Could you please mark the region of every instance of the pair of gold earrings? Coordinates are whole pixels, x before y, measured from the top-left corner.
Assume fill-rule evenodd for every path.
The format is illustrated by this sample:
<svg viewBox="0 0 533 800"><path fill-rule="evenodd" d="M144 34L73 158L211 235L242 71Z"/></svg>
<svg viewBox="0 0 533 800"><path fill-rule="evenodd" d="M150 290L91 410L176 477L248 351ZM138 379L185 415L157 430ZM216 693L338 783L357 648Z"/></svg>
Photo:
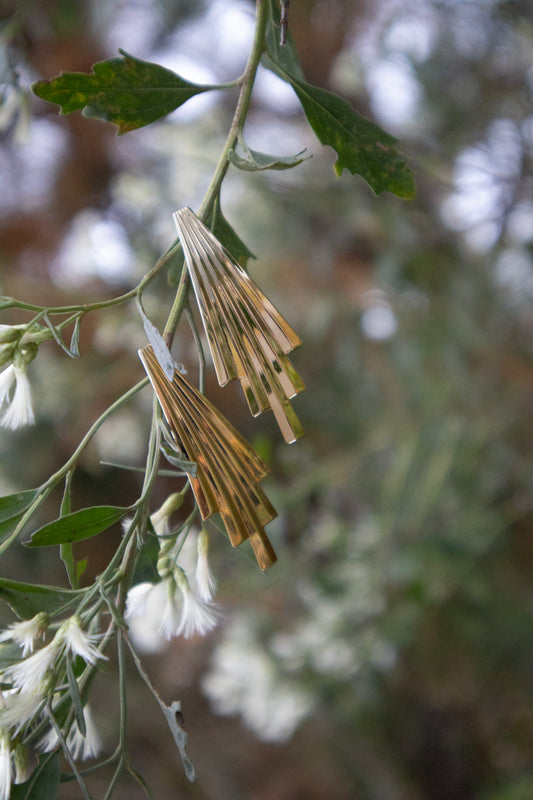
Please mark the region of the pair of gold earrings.
<svg viewBox="0 0 533 800"><path fill-rule="evenodd" d="M239 379L252 414L256 416L266 410L272 410L286 442L294 442L303 432L289 400L305 388L287 355L302 342L292 328L249 276L234 260L213 234L188 207L173 213L219 383L222 387L234 379ZM188 460L197 464L196 473L189 478L203 520L219 511L232 545L237 546L249 538L261 570L276 562L276 555L263 527L278 514L258 484L270 470L248 443L219 411L176 370L170 381L152 349L149 345L138 351L177 445Z"/></svg>

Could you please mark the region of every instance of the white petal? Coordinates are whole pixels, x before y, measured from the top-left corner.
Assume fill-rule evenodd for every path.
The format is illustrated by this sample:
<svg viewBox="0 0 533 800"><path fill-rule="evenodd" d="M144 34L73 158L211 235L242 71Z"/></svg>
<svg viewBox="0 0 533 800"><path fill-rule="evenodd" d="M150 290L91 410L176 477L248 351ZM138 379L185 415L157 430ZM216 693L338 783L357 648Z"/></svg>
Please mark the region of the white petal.
<svg viewBox="0 0 533 800"><path fill-rule="evenodd" d="M12 363L0 373L0 405L8 402L10 391L15 382L16 376L15 369Z"/></svg>
<svg viewBox="0 0 533 800"><path fill-rule="evenodd" d="M5 677L12 681L15 686L22 689L26 692L41 692L43 681L47 672L52 666L57 655L57 646L53 641L32 655L13 665L7 668L4 673Z"/></svg>
<svg viewBox="0 0 533 800"><path fill-rule="evenodd" d="M128 619L132 617L139 616L143 614L147 606L148 600L150 593L154 587L153 583L143 582L145 583L140 583L129 589L127 596L125 618Z"/></svg>
<svg viewBox="0 0 533 800"><path fill-rule="evenodd" d="M182 634L186 638L190 638L196 633L204 636L217 625L217 616L215 610L189 590L184 594L182 614L179 628L176 635Z"/></svg>
<svg viewBox="0 0 533 800"><path fill-rule="evenodd" d="M98 755L102 748L101 741L93 719L92 714L88 706L84 706L83 713L87 735L83 736L74 721L67 737L67 745L74 760L93 758Z"/></svg>
<svg viewBox="0 0 533 800"><path fill-rule="evenodd" d="M199 552L196 568L195 579L199 597L204 601L212 601L216 587L216 580L211 571L208 563L207 552Z"/></svg>
<svg viewBox="0 0 533 800"><path fill-rule="evenodd" d="M13 775L12 770L12 762L10 748L10 743L7 731L1 731L0 746L0 800L9 800Z"/></svg>
<svg viewBox="0 0 533 800"><path fill-rule="evenodd" d="M0 724L9 727L13 727L16 732L35 716L40 710L44 700L42 693L32 690L30 691L21 691L12 693L4 697L4 706L0 712Z"/></svg>
<svg viewBox="0 0 533 800"><path fill-rule="evenodd" d="M96 647L94 643L100 639L99 635L90 634L83 630L78 616L72 616L63 624L56 635L58 643L64 642L67 650L73 654L82 657L88 664L95 664L98 659L107 659Z"/></svg>
<svg viewBox="0 0 533 800"><path fill-rule="evenodd" d="M16 387L13 397L9 406L0 419L0 424L4 427L14 430L27 425L34 424L35 420L33 409L31 393L31 387L26 372L16 371Z"/></svg>

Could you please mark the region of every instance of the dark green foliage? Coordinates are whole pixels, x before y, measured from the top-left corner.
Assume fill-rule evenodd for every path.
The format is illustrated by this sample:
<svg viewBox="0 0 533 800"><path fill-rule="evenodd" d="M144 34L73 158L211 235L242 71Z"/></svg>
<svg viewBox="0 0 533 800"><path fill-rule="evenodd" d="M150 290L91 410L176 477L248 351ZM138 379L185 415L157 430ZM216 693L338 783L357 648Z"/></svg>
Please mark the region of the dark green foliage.
<svg viewBox="0 0 533 800"><path fill-rule="evenodd" d="M70 514L66 515L42 527L32 535L31 541L26 544L30 547L37 547L64 544L89 539L105 530L125 516L132 509L112 506L100 506L96 507L86 508Z"/></svg>
<svg viewBox="0 0 533 800"><path fill-rule="evenodd" d="M68 114L81 109L85 116L110 122L117 125L119 135L135 130L162 118L178 108L191 97L216 87L191 84L173 72L158 65L135 58L121 50L122 56L95 63L92 73L66 72L48 81L40 81L32 85L32 92L43 99L61 106L61 114Z"/></svg>

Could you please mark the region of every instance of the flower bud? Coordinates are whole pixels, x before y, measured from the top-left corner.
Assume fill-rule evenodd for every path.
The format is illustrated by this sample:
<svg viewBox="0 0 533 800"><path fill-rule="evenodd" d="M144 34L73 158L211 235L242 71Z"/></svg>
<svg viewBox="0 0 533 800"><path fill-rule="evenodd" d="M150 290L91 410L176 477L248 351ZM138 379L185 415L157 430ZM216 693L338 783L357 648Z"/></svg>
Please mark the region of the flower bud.
<svg viewBox="0 0 533 800"><path fill-rule="evenodd" d="M11 344L4 344L0 346L0 367L4 366L12 361L15 350L14 346Z"/></svg>
<svg viewBox="0 0 533 800"><path fill-rule="evenodd" d="M27 327L22 325L17 326L13 326L1 324L0 327L0 344L16 342L21 336L21 332Z"/></svg>

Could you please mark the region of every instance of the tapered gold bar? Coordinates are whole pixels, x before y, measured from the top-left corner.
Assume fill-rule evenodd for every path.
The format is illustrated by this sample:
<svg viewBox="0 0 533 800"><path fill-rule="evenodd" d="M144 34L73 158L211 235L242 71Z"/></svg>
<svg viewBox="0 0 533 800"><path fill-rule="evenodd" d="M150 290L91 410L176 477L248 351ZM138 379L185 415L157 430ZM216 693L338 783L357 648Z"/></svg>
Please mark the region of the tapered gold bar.
<svg viewBox="0 0 533 800"><path fill-rule="evenodd" d="M195 389L176 371L172 381L168 380L151 347L147 346L138 352L153 386L168 424L177 444L189 460L197 464L196 476L190 475L189 479L203 519L220 512L232 545L237 546L249 538L261 568L265 569L276 561L276 556L263 527L277 515L275 510L259 485L259 481L268 473L268 468L246 441L207 399Z"/></svg>
<svg viewBox="0 0 533 800"><path fill-rule="evenodd" d="M174 213L174 217L184 252L187 266L208 340L218 380L221 386L236 378L240 381L251 412L255 416L271 408L286 441L292 443L304 432L288 400L306 387L286 355L301 343L296 333L243 269L235 262L212 233L187 207Z"/></svg>

